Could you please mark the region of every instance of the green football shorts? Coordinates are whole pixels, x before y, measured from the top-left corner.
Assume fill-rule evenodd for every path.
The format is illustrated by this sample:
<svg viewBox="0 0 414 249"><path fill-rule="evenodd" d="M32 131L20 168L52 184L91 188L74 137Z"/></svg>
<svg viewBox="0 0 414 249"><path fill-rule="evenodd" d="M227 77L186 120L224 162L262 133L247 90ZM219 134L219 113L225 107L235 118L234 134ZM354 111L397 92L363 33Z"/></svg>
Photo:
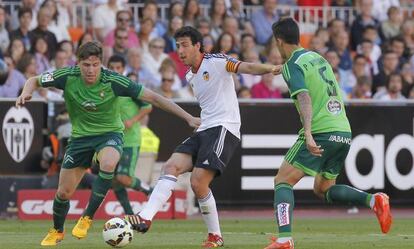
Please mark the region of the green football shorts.
<svg viewBox="0 0 414 249"><path fill-rule="evenodd" d="M93 136L87 136L75 138L71 138L67 146L65 155L63 160L62 167L68 169L79 167L90 167L94 154L97 153L105 147L114 147L122 156L123 136L121 133L109 132L104 134Z"/></svg>
<svg viewBox="0 0 414 249"><path fill-rule="evenodd" d="M135 171L139 153L140 147L138 146L134 146L136 147L125 147L124 146L122 155L116 171L115 171L117 175L127 175L131 177L135 177Z"/></svg>
<svg viewBox="0 0 414 249"><path fill-rule="evenodd" d="M301 170L308 175L315 176L320 173L325 179L336 179L344 166L345 159L349 151L352 135L350 132L330 132L326 133L313 134L313 138L318 146L319 144L324 151L321 158L311 154L307 149L304 135L300 135L296 142L289 150L285 156L285 159L288 163Z"/></svg>

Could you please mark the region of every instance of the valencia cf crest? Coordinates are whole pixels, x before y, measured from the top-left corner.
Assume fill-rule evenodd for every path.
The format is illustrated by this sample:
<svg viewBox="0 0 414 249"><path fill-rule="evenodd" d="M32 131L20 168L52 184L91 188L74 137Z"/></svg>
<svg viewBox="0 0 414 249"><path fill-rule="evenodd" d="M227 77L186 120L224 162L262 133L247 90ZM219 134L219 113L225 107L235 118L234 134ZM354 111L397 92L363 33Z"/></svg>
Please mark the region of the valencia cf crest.
<svg viewBox="0 0 414 249"><path fill-rule="evenodd" d="M2 129L3 139L6 146L7 150L12 158L17 162L21 162L25 158L29 151L32 144L33 139L34 135L34 123L31 115L29 111L24 107L21 108L11 107L6 114L3 120L3 124Z"/></svg>
<svg viewBox="0 0 414 249"><path fill-rule="evenodd" d="M203 74L203 79L206 81L210 80L209 79L209 73L206 71L204 71Z"/></svg>

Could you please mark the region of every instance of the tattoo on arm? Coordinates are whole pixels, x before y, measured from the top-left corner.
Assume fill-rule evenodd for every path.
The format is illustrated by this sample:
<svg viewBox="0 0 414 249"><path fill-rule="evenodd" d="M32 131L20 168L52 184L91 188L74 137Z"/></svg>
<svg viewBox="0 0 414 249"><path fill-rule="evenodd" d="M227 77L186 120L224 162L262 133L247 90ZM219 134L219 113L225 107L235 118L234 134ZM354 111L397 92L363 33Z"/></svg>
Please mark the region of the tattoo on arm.
<svg viewBox="0 0 414 249"><path fill-rule="evenodd" d="M299 110L304 129L305 133L307 132L311 132L312 112L311 98L308 92L305 91L303 92L298 93L297 98L299 105Z"/></svg>

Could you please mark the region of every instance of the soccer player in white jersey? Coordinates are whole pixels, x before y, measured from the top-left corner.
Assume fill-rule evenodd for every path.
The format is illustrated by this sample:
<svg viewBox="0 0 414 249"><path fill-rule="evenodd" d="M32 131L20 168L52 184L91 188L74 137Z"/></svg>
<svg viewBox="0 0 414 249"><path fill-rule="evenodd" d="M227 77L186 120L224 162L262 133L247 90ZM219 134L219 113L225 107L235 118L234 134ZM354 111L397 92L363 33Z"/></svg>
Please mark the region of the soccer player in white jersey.
<svg viewBox="0 0 414 249"><path fill-rule="evenodd" d="M190 68L185 77L192 88L201 108L201 125L197 132L180 144L164 166L163 173L155 187L146 206L139 214L126 217L137 231L144 233L150 228L151 220L169 198L176 185L177 177L186 172L192 171L191 178L191 186L198 200L202 215L208 230L208 236L202 247L207 248L220 247L224 245L221 233L215 199L209 187L212 180L221 174L229 161L240 140L240 113L232 73L256 74L260 75L268 73L280 73L280 66L242 62L223 54L206 54L203 49L202 36L196 29L187 26L178 30L175 35L177 51L181 61Z"/></svg>

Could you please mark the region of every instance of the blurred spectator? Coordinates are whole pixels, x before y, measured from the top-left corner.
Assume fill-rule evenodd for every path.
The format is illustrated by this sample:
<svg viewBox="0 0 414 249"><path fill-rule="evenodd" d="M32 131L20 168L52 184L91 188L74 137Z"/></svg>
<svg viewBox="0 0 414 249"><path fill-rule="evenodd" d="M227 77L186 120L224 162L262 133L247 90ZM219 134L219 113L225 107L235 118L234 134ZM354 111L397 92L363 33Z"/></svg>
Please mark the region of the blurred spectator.
<svg viewBox="0 0 414 249"><path fill-rule="evenodd" d="M38 36L34 39L32 48L30 53L34 54L36 62L37 68L37 74L39 75L44 72L49 70L51 67L49 59L50 55L49 54L50 49L49 48L46 39L40 36Z"/></svg>
<svg viewBox="0 0 414 249"><path fill-rule="evenodd" d="M279 16L276 9L277 5L277 0L264 0L263 5L260 9L252 14L251 20L256 36L256 40L259 45L265 45L268 40L272 35L272 31L271 27L273 23L279 20Z"/></svg>
<svg viewBox="0 0 414 249"><path fill-rule="evenodd" d="M274 75L272 74L265 74L262 76L262 80L258 83L252 86L251 90L252 98L282 98L281 92L280 91L277 87L273 85L273 81Z"/></svg>
<svg viewBox="0 0 414 249"><path fill-rule="evenodd" d="M125 75L125 71L126 63L125 59L122 56L118 55L112 55L109 59L107 65L108 69L109 69L119 74L124 75Z"/></svg>
<svg viewBox="0 0 414 249"><path fill-rule="evenodd" d="M142 62L144 67L148 69L154 76L158 75L161 64L168 56L165 52L164 54L165 41L161 38L155 38L151 40L149 44L149 48L148 52L144 52L143 55L143 60Z"/></svg>
<svg viewBox="0 0 414 249"><path fill-rule="evenodd" d="M131 72L126 75L129 79L135 83L139 83L138 79L138 75L132 72Z"/></svg>
<svg viewBox="0 0 414 249"><path fill-rule="evenodd" d="M401 35L402 35L406 45L408 49L410 54L413 54L414 52L414 22L412 19L408 19L404 21L401 27Z"/></svg>
<svg viewBox="0 0 414 249"><path fill-rule="evenodd" d="M154 37L161 37L166 33L167 29L165 25L162 21L158 20L158 9L157 2L154 0L146 0L144 6L142 10L142 19L144 19L148 18L152 20L154 24L154 28L151 35ZM136 29L138 30L141 28L137 27Z"/></svg>
<svg viewBox="0 0 414 249"><path fill-rule="evenodd" d="M8 50L6 54L10 56L14 64L15 65L19 62L21 58L26 51L22 40L18 39L15 39L10 42Z"/></svg>
<svg viewBox="0 0 414 249"><path fill-rule="evenodd" d="M217 40L220 35L221 35L223 31L222 29L224 18L226 15L226 10L225 1L223 0L212 0L210 10L209 8L209 13L211 26L211 30L210 34L212 35L215 40Z"/></svg>
<svg viewBox="0 0 414 249"><path fill-rule="evenodd" d="M348 48L349 42L349 36L347 32L345 31L341 31L340 33L333 38L333 47L337 52L340 58L339 68L343 70L350 70L352 67L352 61L351 54Z"/></svg>
<svg viewBox="0 0 414 249"><path fill-rule="evenodd" d="M401 69L403 64L407 62L409 60L406 57L405 50L406 52L406 46L403 38L401 37L392 37L389 43L390 45L389 49L397 54L397 55L399 59L399 63L398 68Z"/></svg>
<svg viewBox="0 0 414 249"><path fill-rule="evenodd" d="M233 36L229 33L225 32L220 35L214 46L212 50L212 53L220 53L225 54L234 53L235 51L235 40Z"/></svg>
<svg viewBox="0 0 414 249"><path fill-rule="evenodd" d="M323 41L321 37L317 36L313 36L310 41L309 48L309 50L316 52L322 55L326 52L328 48L326 47L324 42Z"/></svg>
<svg viewBox="0 0 414 249"><path fill-rule="evenodd" d="M238 25L242 33L246 33L254 35L254 30L252 25L245 12L244 13L243 5L243 1L241 0L230 0L231 4L230 8L227 9L227 16L232 17L233 17L238 21Z"/></svg>
<svg viewBox="0 0 414 249"><path fill-rule="evenodd" d="M14 69L10 69L3 60L0 60L0 97L16 98L19 94L24 85L26 80L23 75L16 70Z"/></svg>
<svg viewBox="0 0 414 249"><path fill-rule="evenodd" d="M355 86L353 87L352 91L348 96L349 99L369 99L371 98L371 94L372 82L371 78L366 76L362 76L358 78L357 77L357 82Z"/></svg>
<svg viewBox="0 0 414 249"><path fill-rule="evenodd" d="M374 94L379 91L386 88L385 87L389 77L391 74L396 72L398 67L398 57L396 53L392 51L386 51L383 55L383 68L384 69L380 70L379 74L375 75L373 79L372 92Z"/></svg>
<svg viewBox="0 0 414 249"><path fill-rule="evenodd" d="M250 89L252 86L260 82L261 80L261 76L259 75L245 74L241 74L242 78L242 84ZM243 56L243 60L246 62L255 63L260 63L259 57L258 53L254 50L249 50L251 51L247 51Z"/></svg>
<svg viewBox="0 0 414 249"><path fill-rule="evenodd" d="M0 6L0 48L2 53L4 53L6 52L10 42L9 35L9 34L6 28L6 13L4 7Z"/></svg>
<svg viewBox="0 0 414 249"><path fill-rule="evenodd" d="M242 54L247 51L254 49L256 49L256 45L255 38L253 35L249 34L244 34L241 36L240 45L240 49L239 54Z"/></svg>
<svg viewBox="0 0 414 249"><path fill-rule="evenodd" d="M361 42L364 38L365 39L371 40L374 44L375 47L375 45L380 46L382 42L380 36L379 36L377 28L371 25L367 25L364 29L362 35L362 37Z"/></svg>
<svg viewBox="0 0 414 249"><path fill-rule="evenodd" d="M50 69L50 71L52 71L66 67L70 66L69 65L69 61L68 59L67 52L61 49L56 52L55 57L52 63L53 65Z"/></svg>
<svg viewBox="0 0 414 249"><path fill-rule="evenodd" d="M352 90L357 83L357 79L364 76L369 77L370 77L369 69L367 66L367 62L366 58L362 55L358 55L354 57L353 62L352 72L349 76L347 81L341 81L340 87L341 87L343 91L347 94L350 94Z"/></svg>
<svg viewBox="0 0 414 249"><path fill-rule="evenodd" d="M319 27L321 28L318 28L315 32L315 36L320 38L323 42L325 46L328 46L330 41L330 39L329 30L325 28Z"/></svg>
<svg viewBox="0 0 414 249"><path fill-rule="evenodd" d="M33 18L32 14L32 10L28 8L19 8L18 15L19 26L14 30L10 32L10 40L18 39L22 40L27 51L29 51L31 47L31 43L32 39L30 36L33 35L29 32L30 28L30 23Z"/></svg>
<svg viewBox="0 0 414 249"><path fill-rule="evenodd" d="M157 81L162 83L162 77L164 72L171 72L173 75L173 79L175 80L171 83L173 83L171 87L172 90L177 91L181 89L183 87L181 79L178 77L177 73L177 69L175 64L174 61L167 57L167 58L163 60L160 66L159 70L159 74L157 75L159 80ZM156 85L159 86L160 84Z"/></svg>
<svg viewBox="0 0 414 249"><path fill-rule="evenodd" d="M174 91L172 88L173 83L174 85L174 72L169 70L167 70L160 72L161 74L161 85L158 87L154 89L154 91L167 98L178 98L180 97L177 91Z"/></svg>
<svg viewBox="0 0 414 249"><path fill-rule="evenodd" d="M210 20L208 18L204 17L201 17L196 20L195 26L200 33L204 36L208 35L211 36L210 31L211 31L211 27Z"/></svg>
<svg viewBox="0 0 414 249"><path fill-rule="evenodd" d="M224 21L223 22L223 26L222 31L223 29L223 33L226 32L232 35L235 40L235 44L234 48L235 50L239 50L240 46L241 35L241 31L239 29L238 23L236 18L232 17L225 17Z"/></svg>
<svg viewBox="0 0 414 249"><path fill-rule="evenodd" d="M385 21L388 19L387 15L389 8L393 6L398 7L400 6L400 1L398 0L375 0L375 3L372 8L372 15L381 22Z"/></svg>
<svg viewBox="0 0 414 249"><path fill-rule="evenodd" d="M153 20L149 18L144 18L146 19L142 19L140 23L140 28L138 32L138 36L140 44L140 46L144 52L147 52L148 50L148 45L150 41L151 40L155 38L155 37L153 34L154 27L155 24Z"/></svg>
<svg viewBox="0 0 414 249"><path fill-rule="evenodd" d="M248 99L252 98L252 96L249 88L245 87L246 86L241 86L237 91L237 97L241 99Z"/></svg>
<svg viewBox="0 0 414 249"><path fill-rule="evenodd" d="M127 48L129 48L139 46L139 41L136 33L134 29L131 25L132 18L131 13L130 11L126 10L121 10L116 13L116 27L108 33L104 39L104 43L103 44L104 46L113 47L115 43L115 30L117 29L126 30L128 33L128 39Z"/></svg>
<svg viewBox="0 0 414 249"><path fill-rule="evenodd" d="M78 46L76 47L79 47L84 44L88 42L90 42L94 40L94 38L93 34L89 32L85 32L80 38L78 42Z"/></svg>
<svg viewBox="0 0 414 249"><path fill-rule="evenodd" d="M212 50L214 46L214 40L212 36L208 34L203 36L203 41L204 49L205 53L211 53Z"/></svg>
<svg viewBox="0 0 414 249"><path fill-rule="evenodd" d="M288 98L290 97L289 93L289 89L286 82L281 74L273 76L273 80L272 85L277 88L281 92L282 96ZM266 63L268 64L275 65L281 65L285 62L284 61L278 49L274 47L273 48L269 53Z"/></svg>
<svg viewBox="0 0 414 249"><path fill-rule="evenodd" d="M324 58L328 61L332 68L335 73L335 70L338 74L339 78L338 82L342 90L342 85L347 85L348 78L352 75L352 74L351 70L344 70L339 67L340 62L340 58L338 52L335 50L328 50L325 54Z"/></svg>
<svg viewBox="0 0 414 249"><path fill-rule="evenodd" d="M393 100L405 100L406 98L402 95L401 91L403 86L403 80L401 75L396 73L393 73L389 75L386 85L386 88L382 90L377 92L373 97L374 99L381 100L388 100L386 101Z"/></svg>
<svg viewBox="0 0 414 249"><path fill-rule="evenodd" d="M377 74L378 74L379 70L378 67L378 61L379 57L378 56L373 50L374 50L374 46L373 42L367 39L364 39L361 44L358 45L358 53L364 57L367 63L366 67L367 67L370 76L372 77ZM381 52L382 51L378 52L381 53Z"/></svg>
<svg viewBox="0 0 414 249"><path fill-rule="evenodd" d="M48 55L49 55L48 59L50 59L54 57L56 49L57 49L57 41L56 37L53 33L48 30L48 27L50 23L52 18L52 14L50 13L48 8L44 7L39 10L37 18L38 20L38 25L35 29L31 31L32 43L32 47L37 37L42 37L45 39L48 46Z"/></svg>
<svg viewBox="0 0 414 249"><path fill-rule="evenodd" d="M383 39L386 40L399 35L401 31L402 21L403 23L403 17L401 11L398 7L394 6L393 6L388 9L387 16L388 14L388 19L381 23L381 31L380 33Z"/></svg>
<svg viewBox="0 0 414 249"><path fill-rule="evenodd" d="M413 88L414 84L414 78L413 73L411 70L411 66L409 63L405 63L402 68L401 73L403 80L402 94L406 97L408 98L410 93Z"/></svg>
<svg viewBox="0 0 414 249"><path fill-rule="evenodd" d="M19 10L25 8L30 9L32 13L32 18L29 26L29 30L31 30L37 27L37 18L36 20L38 9L36 3L38 2L35 0L22 0L21 3L21 7L20 5ZM19 18L18 13L20 12L16 11L11 17L10 26L10 30L16 30L19 26Z"/></svg>
<svg viewBox="0 0 414 249"><path fill-rule="evenodd" d="M377 19L372 15L373 0L361 0L360 3L360 13L356 18L352 24L351 29L351 46L352 50L355 50L358 44L362 41L363 38L362 34L366 26L371 25L377 28L379 27L379 23Z"/></svg>
<svg viewBox="0 0 414 249"><path fill-rule="evenodd" d="M67 60L68 66L74 66L76 63L76 57L74 53L74 46L72 42L67 40L62 40L58 45L58 50L63 50L67 55Z"/></svg>
<svg viewBox="0 0 414 249"><path fill-rule="evenodd" d="M128 31L123 29L116 29L114 33L115 35L115 43L113 47L104 46L104 61L106 62L108 58L114 55L118 55L123 57L126 61L128 49Z"/></svg>
<svg viewBox="0 0 414 249"><path fill-rule="evenodd" d="M328 24L328 36L329 40L327 42L327 46L333 47L333 39L342 32L347 30L346 29L345 27L345 23L343 20L334 18L336 19L332 19ZM320 30L316 30L318 31L316 32L319 37L318 32L320 32Z"/></svg>
<svg viewBox="0 0 414 249"><path fill-rule="evenodd" d="M195 26L196 21L200 15L200 7L197 1L195 0L187 0L185 1L184 10L184 17L183 15L184 22L184 26Z"/></svg>
<svg viewBox="0 0 414 249"><path fill-rule="evenodd" d="M35 56L29 53L25 53L22 57L22 61L21 59L16 65L16 69L21 73L25 80L29 79L31 77L38 75L37 70L37 66Z"/></svg>
<svg viewBox="0 0 414 249"><path fill-rule="evenodd" d="M55 34L58 43L59 42L63 40L70 40L71 38L68 31L67 26L69 24L65 23L60 17L60 14L57 6L57 2L54 0L46 0L42 3L41 8L46 7L49 11L52 18L48 26L48 30Z"/></svg>
<svg viewBox="0 0 414 249"><path fill-rule="evenodd" d="M167 15L168 20L172 20L173 17L179 17L183 18L184 8L183 3L179 1L175 1L171 3L168 10L168 17Z"/></svg>
<svg viewBox="0 0 414 249"><path fill-rule="evenodd" d="M175 51L176 51L176 41L174 37L175 32L180 28L183 27L183 21L181 17L175 16L170 21L168 25L168 29L166 33L164 34L163 38L165 41L166 46L165 47L164 51L165 53L169 53Z"/></svg>
<svg viewBox="0 0 414 249"><path fill-rule="evenodd" d="M155 85L157 85L158 80L155 75L152 74L149 70L142 66L142 50L139 48L131 48L128 50L127 57L127 61L126 72L127 74L134 73L139 76L138 77L138 82L146 87L151 88L155 87Z"/></svg>
<svg viewBox="0 0 414 249"><path fill-rule="evenodd" d="M93 29L97 39L102 42L103 42L106 35L112 30L116 27L116 14L120 9L117 3L117 0L108 0L107 3L103 4L99 6L93 10L92 19L92 23Z"/></svg>

